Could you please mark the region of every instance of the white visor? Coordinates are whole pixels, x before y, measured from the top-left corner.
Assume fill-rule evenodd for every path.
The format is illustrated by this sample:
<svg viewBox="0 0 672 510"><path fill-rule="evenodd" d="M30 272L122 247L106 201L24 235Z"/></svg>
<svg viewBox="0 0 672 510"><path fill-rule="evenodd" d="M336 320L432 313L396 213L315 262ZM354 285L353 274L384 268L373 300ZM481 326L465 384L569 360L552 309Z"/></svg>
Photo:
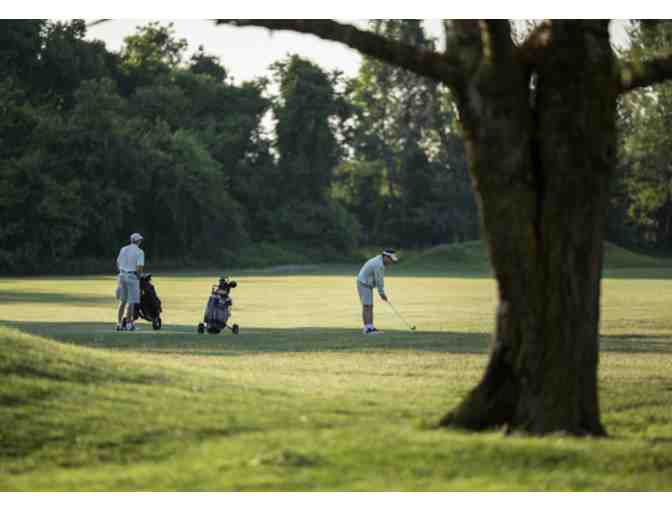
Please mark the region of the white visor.
<svg viewBox="0 0 672 510"><path fill-rule="evenodd" d="M393 253L386 250L382 252L383 255L388 257L395 262L399 261L398 260L398 257Z"/></svg>

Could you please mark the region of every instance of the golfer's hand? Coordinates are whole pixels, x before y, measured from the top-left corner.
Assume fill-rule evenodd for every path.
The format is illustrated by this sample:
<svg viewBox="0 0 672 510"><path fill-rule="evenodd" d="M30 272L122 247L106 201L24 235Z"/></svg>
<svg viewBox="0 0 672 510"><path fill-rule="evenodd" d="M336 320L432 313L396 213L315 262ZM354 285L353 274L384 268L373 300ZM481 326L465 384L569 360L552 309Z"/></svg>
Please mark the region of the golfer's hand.
<svg viewBox="0 0 672 510"><path fill-rule="evenodd" d="M380 296L383 301L388 301L388 299L386 295L385 294L381 294Z"/></svg>

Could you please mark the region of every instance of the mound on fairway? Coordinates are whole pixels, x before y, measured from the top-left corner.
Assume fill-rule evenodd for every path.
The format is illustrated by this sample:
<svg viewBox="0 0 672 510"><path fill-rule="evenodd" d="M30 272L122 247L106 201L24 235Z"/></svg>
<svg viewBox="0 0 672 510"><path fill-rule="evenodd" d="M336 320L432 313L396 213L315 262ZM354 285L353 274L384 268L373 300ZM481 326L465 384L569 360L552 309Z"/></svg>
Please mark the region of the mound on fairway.
<svg viewBox="0 0 672 510"><path fill-rule="evenodd" d="M420 253L401 260L398 267L404 271L433 272L487 272L491 270L486 245L483 241L470 241L470 242L447 244L436 246Z"/></svg>
<svg viewBox="0 0 672 510"><path fill-rule="evenodd" d="M616 245L612 243L605 243L605 268L610 269L641 268L654 268L669 267L669 261L664 259L638 254Z"/></svg>
<svg viewBox="0 0 672 510"><path fill-rule="evenodd" d="M400 269L411 272L446 273L462 272L471 273L492 272L486 245L484 241L470 241L470 242L447 244L437 246L402 260L399 265ZM612 243L606 242L605 247L605 269L648 268L659 268L669 266L669 261L635 253Z"/></svg>
<svg viewBox="0 0 672 510"><path fill-rule="evenodd" d="M486 360L482 353L396 349L330 350L222 353L227 337L207 338L212 348L198 355L184 346L195 333L175 332L155 336L169 349L164 352L147 351L140 335L124 335L136 349L122 352L104 338L88 347L70 345L0 326L0 490L252 490L257 491L280 490L670 490L671 475L669 350L654 352L621 352L603 354L600 372L604 420L613 439L586 440L562 436L540 438L503 436L500 431L472 434L429 427L479 380Z"/></svg>

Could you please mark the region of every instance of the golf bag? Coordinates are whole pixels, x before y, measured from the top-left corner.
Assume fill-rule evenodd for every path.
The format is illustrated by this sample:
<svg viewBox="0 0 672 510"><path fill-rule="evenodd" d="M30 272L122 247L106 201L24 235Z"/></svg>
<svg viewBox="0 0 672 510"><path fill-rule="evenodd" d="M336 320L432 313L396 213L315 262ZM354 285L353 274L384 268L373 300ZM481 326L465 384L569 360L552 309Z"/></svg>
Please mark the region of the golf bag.
<svg viewBox="0 0 672 510"><path fill-rule="evenodd" d="M221 278L218 285L213 287L205 309L203 322L198 324L198 333L203 333L206 331L211 334L217 334L223 329L229 327L235 335L239 333L239 327L236 323L228 327L227 322L230 316L230 308L233 303L229 294L231 289L236 287L237 283L228 278Z"/></svg>
<svg viewBox="0 0 672 510"><path fill-rule="evenodd" d="M134 308L134 321L140 317L152 323L153 330L160 330L162 323L160 315L162 311L161 301L157 294L154 286L151 282L152 274L145 274L139 278L140 290L140 303Z"/></svg>

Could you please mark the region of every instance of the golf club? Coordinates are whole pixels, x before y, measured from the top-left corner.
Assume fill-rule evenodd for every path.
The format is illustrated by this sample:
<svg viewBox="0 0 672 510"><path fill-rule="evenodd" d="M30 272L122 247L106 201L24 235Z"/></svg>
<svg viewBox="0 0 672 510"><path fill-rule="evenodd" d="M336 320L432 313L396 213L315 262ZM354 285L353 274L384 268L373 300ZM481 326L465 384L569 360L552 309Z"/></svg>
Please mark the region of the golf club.
<svg viewBox="0 0 672 510"><path fill-rule="evenodd" d="M398 317L409 327L411 331L415 331L417 326L409 324L401 315L394 306L388 299L387 302Z"/></svg>

